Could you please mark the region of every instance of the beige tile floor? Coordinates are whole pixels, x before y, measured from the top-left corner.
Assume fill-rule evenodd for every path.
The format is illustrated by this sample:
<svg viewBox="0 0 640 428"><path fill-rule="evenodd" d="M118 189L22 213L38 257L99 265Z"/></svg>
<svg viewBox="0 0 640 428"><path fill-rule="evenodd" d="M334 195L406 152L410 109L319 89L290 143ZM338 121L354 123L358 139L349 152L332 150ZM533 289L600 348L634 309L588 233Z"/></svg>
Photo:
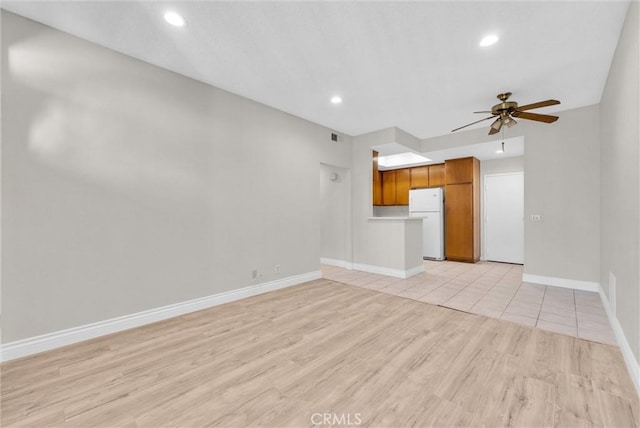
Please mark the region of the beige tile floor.
<svg viewBox="0 0 640 428"><path fill-rule="evenodd" d="M598 294L594 292L589 292L522 282L522 266L491 262L468 263L425 261L425 272L407 279L402 279L326 265L322 266L323 277L332 280L449 308L506 320L584 339L617 346L616 340Z"/></svg>

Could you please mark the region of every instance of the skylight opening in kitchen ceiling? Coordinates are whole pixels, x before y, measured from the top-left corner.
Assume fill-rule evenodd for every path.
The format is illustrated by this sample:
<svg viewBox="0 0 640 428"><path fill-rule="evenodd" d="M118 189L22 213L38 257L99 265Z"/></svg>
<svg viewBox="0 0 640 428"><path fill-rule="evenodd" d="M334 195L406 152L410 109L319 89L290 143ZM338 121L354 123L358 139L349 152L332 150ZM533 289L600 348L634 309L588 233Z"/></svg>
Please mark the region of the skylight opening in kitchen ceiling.
<svg viewBox="0 0 640 428"><path fill-rule="evenodd" d="M390 167L402 166L415 164L427 162L431 161L431 159L412 152L406 152L397 154L382 156L378 156L378 164L383 167L389 168Z"/></svg>

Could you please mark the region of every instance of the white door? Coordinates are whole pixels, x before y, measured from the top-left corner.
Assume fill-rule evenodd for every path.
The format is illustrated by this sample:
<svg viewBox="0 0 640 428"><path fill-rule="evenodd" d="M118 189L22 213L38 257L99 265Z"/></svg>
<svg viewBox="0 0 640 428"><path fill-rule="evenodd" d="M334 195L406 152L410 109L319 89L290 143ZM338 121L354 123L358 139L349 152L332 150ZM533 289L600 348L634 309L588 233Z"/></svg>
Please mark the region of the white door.
<svg viewBox="0 0 640 428"><path fill-rule="evenodd" d="M486 260L524 264L524 186L523 173L485 175L484 180L484 231L484 252Z"/></svg>

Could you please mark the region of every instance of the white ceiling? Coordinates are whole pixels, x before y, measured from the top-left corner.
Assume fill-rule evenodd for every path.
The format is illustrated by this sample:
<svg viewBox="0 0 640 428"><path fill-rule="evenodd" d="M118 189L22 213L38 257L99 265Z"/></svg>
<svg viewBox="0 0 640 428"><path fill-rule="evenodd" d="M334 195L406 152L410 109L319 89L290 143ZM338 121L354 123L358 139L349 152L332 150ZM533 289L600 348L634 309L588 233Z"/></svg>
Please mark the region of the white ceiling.
<svg viewBox="0 0 640 428"><path fill-rule="evenodd" d="M513 99L523 104L551 98L560 99L562 105L542 110L552 112L598 103L601 95L629 2L605 1L567 2L562 1L384 2L205 2L174 1L38 2L4 0L1 7L110 48L351 135L396 126L420 138L446 134L454 128L482 117L471 112L486 109L497 102L495 94L511 90ZM162 20L163 13L170 8L182 14L189 24L182 28L171 27ZM496 33L502 39L492 47L480 48L477 43L487 33ZM336 107L328 101L336 93L345 101Z"/></svg>

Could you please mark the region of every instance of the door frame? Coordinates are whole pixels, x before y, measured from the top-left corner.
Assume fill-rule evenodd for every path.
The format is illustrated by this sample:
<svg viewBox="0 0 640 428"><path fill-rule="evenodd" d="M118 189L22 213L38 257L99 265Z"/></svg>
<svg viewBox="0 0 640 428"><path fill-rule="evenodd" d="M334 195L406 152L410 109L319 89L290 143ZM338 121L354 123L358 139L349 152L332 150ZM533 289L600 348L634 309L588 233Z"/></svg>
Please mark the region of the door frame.
<svg viewBox="0 0 640 428"><path fill-rule="evenodd" d="M481 217L481 260L487 261L486 252L486 247L487 243L486 236L486 212L485 210L487 202L486 200L487 196L486 177L490 177L514 175L521 175L523 180L523 263L523 267L526 261L524 251L525 244L524 215L524 208L525 188L524 183L525 175L524 171L511 171L513 172L482 174L482 185L481 190L482 194Z"/></svg>

